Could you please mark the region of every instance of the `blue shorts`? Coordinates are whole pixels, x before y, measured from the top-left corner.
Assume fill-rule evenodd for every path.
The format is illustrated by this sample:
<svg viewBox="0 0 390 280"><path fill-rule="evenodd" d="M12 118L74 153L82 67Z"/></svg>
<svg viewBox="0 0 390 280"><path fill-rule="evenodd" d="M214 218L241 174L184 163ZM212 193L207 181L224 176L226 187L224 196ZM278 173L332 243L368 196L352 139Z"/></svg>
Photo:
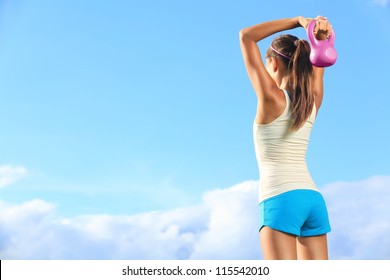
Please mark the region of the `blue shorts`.
<svg viewBox="0 0 390 280"><path fill-rule="evenodd" d="M331 231L328 215L324 199L320 193L313 190L299 189L297 190L288 191L265 200L259 203L260 221L260 229L265 226L272 228L272 229L298 236L313 236L325 234Z"/></svg>

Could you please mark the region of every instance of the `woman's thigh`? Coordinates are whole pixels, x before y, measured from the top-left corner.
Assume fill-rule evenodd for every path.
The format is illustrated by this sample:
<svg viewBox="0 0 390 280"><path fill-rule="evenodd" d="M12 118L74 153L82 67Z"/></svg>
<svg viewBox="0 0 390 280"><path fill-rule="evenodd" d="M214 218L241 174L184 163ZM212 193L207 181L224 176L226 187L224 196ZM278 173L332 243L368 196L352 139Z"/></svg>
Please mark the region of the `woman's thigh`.
<svg viewBox="0 0 390 280"><path fill-rule="evenodd" d="M297 245L296 236L291 234L285 233L271 228L266 226L263 226L260 231L260 240L264 259L269 260L282 260L280 259L288 260L292 260L297 259Z"/></svg>
<svg viewBox="0 0 390 280"><path fill-rule="evenodd" d="M298 259L307 260L328 260L328 252L327 235L323 233L323 235L307 237L298 237L296 242L297 250L297 255Z"/></svg>

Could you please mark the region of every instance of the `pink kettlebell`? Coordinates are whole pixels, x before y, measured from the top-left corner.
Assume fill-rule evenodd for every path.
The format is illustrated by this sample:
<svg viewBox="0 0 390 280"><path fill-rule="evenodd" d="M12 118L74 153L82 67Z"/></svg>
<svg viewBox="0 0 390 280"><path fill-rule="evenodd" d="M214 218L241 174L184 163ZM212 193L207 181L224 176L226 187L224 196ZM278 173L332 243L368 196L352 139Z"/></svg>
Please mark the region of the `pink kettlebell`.
<svg viewBox="0 0 390 280"><path fill-rule="evenodd" d="M315 66L320 67L327 67L331 66L336 63L337 57L337 53L334 47L335 35L334 29L327 40L317 40L313 33L316 22L314 19L309 24L307 29L307 33L311 48L310 59L311 63Z"/></svg>

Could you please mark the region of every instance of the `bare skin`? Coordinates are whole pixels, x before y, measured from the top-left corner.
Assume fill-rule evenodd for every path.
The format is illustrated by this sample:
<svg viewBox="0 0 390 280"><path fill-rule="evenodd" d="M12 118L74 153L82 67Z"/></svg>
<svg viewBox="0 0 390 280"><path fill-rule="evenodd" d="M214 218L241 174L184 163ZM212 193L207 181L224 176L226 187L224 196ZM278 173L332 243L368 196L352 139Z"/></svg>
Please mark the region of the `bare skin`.
<svg viewBox="0 0 390 280"><path fill-rule="evenodd" d="M322 235L310 237L299 237L272 229L268 227L263 227L260 232L260 238L264 259L271 260L328 260L327 235Z"/></svg>
<svg viewBox="0 0 390 280"><path fill-rule="evenodd" d="M288 84L290 74L284 65L277 57L267 58L264 66L260 51L257 42L278 32L300 27L306 28L311 19L305 18L300 16L295 18L289 18L271 21L252 26L244 29L240 31L240 44L244 60L248 74L257 97L257 108L255 120L257 124L268 124L274 120L282 114L286 106L286 102L283 89L290 91ZM272 229L268 227L263 227L260 232L260 238L264 259L328 259L327 239L327 235L322 235L310 237L299 237ZM311 89L315 97L315 104L318 112L323 99L323 82L324 68L313 67L312 85ZM317 17L314 33L318 40L324 40L330 35L332 28L326 18L321 17Z"/></svg>

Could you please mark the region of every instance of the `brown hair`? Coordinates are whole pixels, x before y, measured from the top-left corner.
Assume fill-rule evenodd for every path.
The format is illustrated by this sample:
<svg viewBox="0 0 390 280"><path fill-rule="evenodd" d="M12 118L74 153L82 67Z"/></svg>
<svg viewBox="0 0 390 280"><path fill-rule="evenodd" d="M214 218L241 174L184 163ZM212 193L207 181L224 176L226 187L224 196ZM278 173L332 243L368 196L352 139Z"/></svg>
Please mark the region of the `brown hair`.
<svg viewBox="0 0 390 280"><path fill-rule="evenodd" d="M299 40L296 36L290 35L281 35L273 40L271 44L272 48L269 48L266 55L268 57L278 57L287 67L290 71L289 83L292 90L290 98L292 103L292 113L293 121L290 128L293 132L302 127L311 114L314 104L314 95L311 89L311 79L313 71L313 67L309 59L310 51L310 46L308 42L304 40Z"/></svg>

